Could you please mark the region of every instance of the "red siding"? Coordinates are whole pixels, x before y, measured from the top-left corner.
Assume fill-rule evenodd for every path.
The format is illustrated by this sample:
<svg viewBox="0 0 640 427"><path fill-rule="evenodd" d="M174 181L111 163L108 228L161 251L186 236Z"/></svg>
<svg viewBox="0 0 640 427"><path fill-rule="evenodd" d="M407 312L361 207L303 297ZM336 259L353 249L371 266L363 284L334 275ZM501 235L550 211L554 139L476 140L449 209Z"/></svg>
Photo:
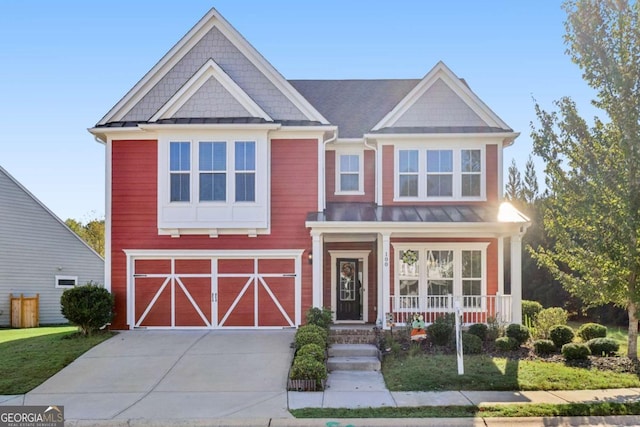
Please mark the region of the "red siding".
<svg viewBox="0 0 640 427"><path fill-rule="evenodd" d="M304 224L308 212L317 211L317 140L271 140L271 234L254 237L224 235L214 239L204 236L183 236L179 238L157 235L157 141L112 141L112 228L111 239L112 279L111 287L116 299L116 316L112 324L115 329L126 328L126 259L123 249L297 249L310 250L311 238ZM303 311L311 305L311 266L306 262L302 262L302 303Z"/></svg>
<svg viewBox="0 0 640 427"><path fill-rule="evenodd" d="M486 189L487 201L491 203L496 203L500 198L498 183L498 145L487 145L486 150Z"/></svg>
<svg viewBox="0 0 640 427"><path fill-rule="evenodd" d="M369 202L371 203L375 201L375 152L372 150L365 150L363 162L364 166L364 195L336 195L336 151L326 151L325 158L325 172L326 200L329 202Z"/></svg>

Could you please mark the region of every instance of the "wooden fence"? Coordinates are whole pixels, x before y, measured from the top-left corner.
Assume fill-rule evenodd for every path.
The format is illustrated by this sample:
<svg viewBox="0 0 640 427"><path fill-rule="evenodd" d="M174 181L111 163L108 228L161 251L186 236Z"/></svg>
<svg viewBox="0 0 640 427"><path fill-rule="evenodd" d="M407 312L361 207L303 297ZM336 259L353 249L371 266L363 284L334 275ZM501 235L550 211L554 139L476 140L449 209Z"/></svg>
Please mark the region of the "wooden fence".
<svg viewBox="0 0 640 427"><path fill-rule="evenodd" d="M34 297L26 297L22 294L18 297L10 294L11 327L18 328L30 328L39 326L39 293Z"/></svg>

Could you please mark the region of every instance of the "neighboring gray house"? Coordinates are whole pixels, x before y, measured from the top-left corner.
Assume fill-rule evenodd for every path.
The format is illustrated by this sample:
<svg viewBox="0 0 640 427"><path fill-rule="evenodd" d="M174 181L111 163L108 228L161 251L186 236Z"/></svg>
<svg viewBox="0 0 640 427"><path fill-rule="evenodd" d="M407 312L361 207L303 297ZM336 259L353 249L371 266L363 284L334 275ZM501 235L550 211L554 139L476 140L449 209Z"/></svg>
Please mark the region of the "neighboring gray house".
<svg viewBox="0 0 640 427"><path fill-rule="evenodd" d="M104 284L104 260L57 217L4 169L0 166L0 326L10 325L10 294L30 296L40 295L40 324L58 324L67 322L60 311L60 296L66 288L92 281Z"/></svg>

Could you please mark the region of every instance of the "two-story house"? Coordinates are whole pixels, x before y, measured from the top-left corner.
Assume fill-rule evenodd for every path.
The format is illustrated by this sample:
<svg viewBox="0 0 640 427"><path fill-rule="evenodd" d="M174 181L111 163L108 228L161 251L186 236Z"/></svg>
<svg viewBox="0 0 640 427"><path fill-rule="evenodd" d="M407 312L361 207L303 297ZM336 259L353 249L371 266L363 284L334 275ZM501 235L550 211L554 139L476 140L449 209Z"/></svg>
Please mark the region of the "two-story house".
<svg viewBox="0 0 640 427"><path fill-rule="evenodd" d="M170 328L295 327L304 322L304 312L311 307L331 307L337 322L402 323L414 312L424 313L427 321L460 305L468 322L485 322L488 316L520 322L520 240L529 220L501 200L503 152L518 136L443 63L439 63L421 79L393 80L287 80L215 10L210 10L90 131L106 145L107 211L106 283L116 298L115 328L155 327ZM509 247L511 275L510 295L505 294L504 271L505 247Z"/></svg>

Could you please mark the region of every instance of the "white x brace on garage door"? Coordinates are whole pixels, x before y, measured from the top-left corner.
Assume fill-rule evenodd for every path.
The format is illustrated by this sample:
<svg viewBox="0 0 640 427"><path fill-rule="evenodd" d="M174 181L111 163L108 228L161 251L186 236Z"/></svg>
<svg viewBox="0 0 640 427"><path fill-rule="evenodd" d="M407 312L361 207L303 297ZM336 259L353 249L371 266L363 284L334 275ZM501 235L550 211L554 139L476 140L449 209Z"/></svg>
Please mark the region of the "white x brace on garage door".
<svg viewBox="0 0 640 427"><path fill-rule="evenodd" d="M301 323L301 262L302 250L234 250L230 251L212 250L124 250L127 257L127 321L130 328L143 327L152 328L268 328L295 327Z"/></svg>

